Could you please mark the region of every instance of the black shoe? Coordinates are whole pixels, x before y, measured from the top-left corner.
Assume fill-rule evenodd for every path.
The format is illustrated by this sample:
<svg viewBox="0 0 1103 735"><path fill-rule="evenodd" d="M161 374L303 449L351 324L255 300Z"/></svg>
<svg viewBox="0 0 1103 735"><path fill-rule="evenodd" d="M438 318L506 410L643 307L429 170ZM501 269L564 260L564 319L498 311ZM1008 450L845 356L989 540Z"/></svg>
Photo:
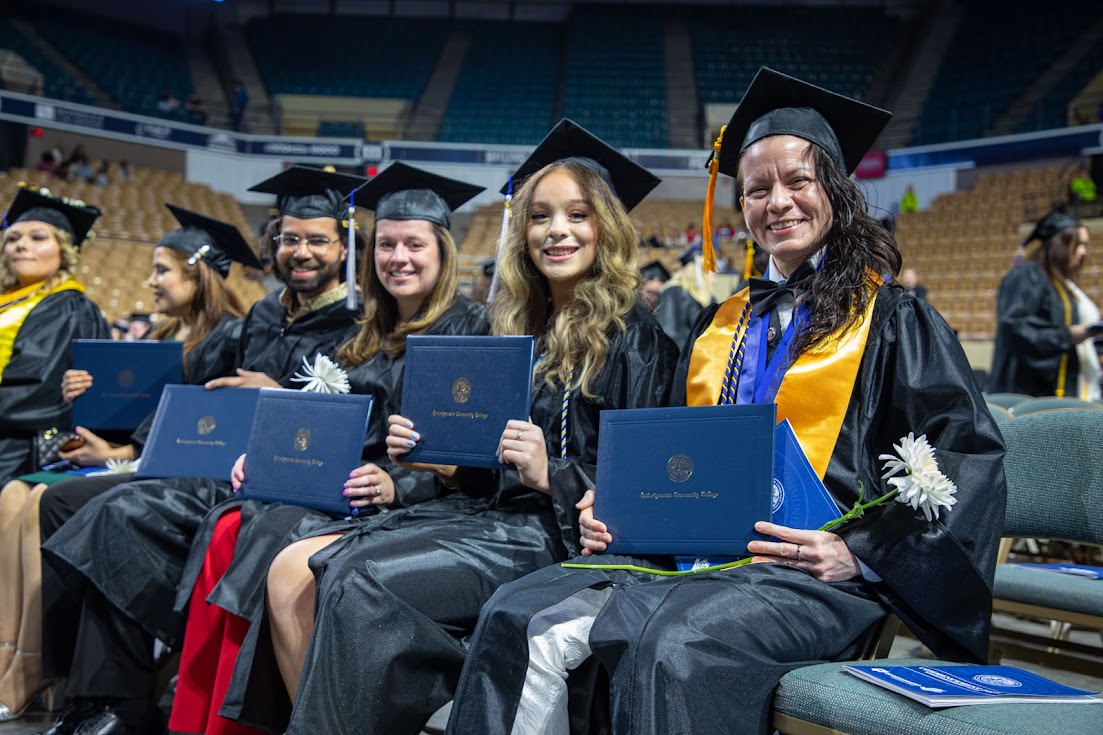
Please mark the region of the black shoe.
<svg viewBox="0 0 1103 735"><path fill-rule="evenodd" d="M76 698L66 707L60 713L50 727L38 733L38 735L73 735L76 728L80 724L97 710L96 702L86 699Z"/></svg>
<svg viewBox="0 0 1103 735"><path fill-rule="evenodd" d="M112 707L108 706L95 712L76 727L72 735L138 735L137 731L121 718L119 714Z"/></svg>

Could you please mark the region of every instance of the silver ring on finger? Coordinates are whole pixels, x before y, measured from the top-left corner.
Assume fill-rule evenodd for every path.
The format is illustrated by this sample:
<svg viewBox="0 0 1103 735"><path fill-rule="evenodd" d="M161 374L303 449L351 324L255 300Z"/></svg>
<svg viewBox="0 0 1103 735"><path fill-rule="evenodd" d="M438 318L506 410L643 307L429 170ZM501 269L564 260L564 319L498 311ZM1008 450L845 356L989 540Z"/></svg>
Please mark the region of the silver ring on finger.
<svg viewBox="0 0 1103 735"><path fill-rule="evenodd" d="M516 441L522 441L522 439L524 431L522 430L518 430L516 438Z"/></svg>
<svg viewBox="0 0 1103 735"><path fill-rule="evenodd" d="M374 495L377 497L381 495L382 493L381 487L375 484L374 489Z"/></svg>
<svg viewBox="0 0 1103 735"><path fill-rule="evenodd" d="M796 557L798 561L803 561L801 551L801 545L797 545L796 550Z"/></svg>

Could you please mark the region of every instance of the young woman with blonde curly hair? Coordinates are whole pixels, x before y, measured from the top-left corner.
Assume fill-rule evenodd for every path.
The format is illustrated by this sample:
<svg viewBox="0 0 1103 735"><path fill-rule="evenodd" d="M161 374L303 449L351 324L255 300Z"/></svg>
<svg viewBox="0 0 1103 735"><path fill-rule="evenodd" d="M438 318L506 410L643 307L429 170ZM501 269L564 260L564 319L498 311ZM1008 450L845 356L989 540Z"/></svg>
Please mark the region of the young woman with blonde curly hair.
<svg viewBox="0 0 1103 735"><path fill-rule="evenodd" d="M637 299L636 233L626 213L659 182L652 175L568 120L556 127L514 177L522 182L512 203L512 218L497 266L498 285L489 310L493 335L535 335L539 355L529 417L516 417L503 427L499 450L502 468L494 470L420 464L407 466L433 471L452 494L386 516L357 530L309 560L317 578L317 593L303 618L276 611L271 595L283 567L278 557L269 572L269 601L275 627L298 631L305 663L288 681L295 701L287 732L417 733L433 712L450 699L464 659L463 638L471 633L482 605L499 585L577 553L579 502L595 480L599 411L662 405L669 393L678 350ZM387 443L391 459L397 462L422 438L408 419L392 415Z"/></svg>

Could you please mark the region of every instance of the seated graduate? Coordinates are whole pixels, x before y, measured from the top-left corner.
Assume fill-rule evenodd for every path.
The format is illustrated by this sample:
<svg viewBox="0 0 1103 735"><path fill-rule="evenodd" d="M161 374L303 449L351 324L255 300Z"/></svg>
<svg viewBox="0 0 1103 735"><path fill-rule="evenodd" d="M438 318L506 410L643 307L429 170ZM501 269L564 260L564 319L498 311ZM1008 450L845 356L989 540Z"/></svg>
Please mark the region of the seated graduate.
<svg viewBox="0 0 1103 735"><path fill-rule="evenodd" d="M67 426L69 407L62 399L61 376L70 365L70 343L72 339L108 339L110 331L98 308L84 294L84 287L76 280L80 250L101 211L70 200L63 200L23 185L5 215L3 235L3 256L0 260L0 487L17 476L39 469L33 458L34 435L48 430Z"/></svg>
<svg viewBox="0 0 1103 735"><path fill-rule="evenodd" d="M490 307L492 334L536 336L538 355L529 421L520 416L503 427L499 450L503 468L493 470L417 464L412 467L430 469L456 490L452 495L393 512L352 531L309 562L319 577L316 599L309 585L287 581L311 579L304 552L294 544L276 559L269 571L268 600L274 639L283 666L297 664L286 678L296 700L287 732L417 733L432 713L450 699L466 650L462 639L472 631L482 604L500 584L577 553L577 502L594 483L600 410L664 405L667 400L678 351L638 299L639 276L635 265L637 236L627 213L659 182L656 178L569 120L556 126L518 171L514 181L524 180L512 200L512 217L496 270L498 285ZM395 415L387 441L392 460L399 461L421 438L407 419Z"/></svg>
<svg viewBox="0 0 1103 735"><path fill-rule="evenodd" d="M177 588L194 534L210 509L233 496L230 483L204 478L172 478L128 481L92 498L47 489L40 503L40 526L43 542L43 674L49 677L69 676L69 693L75 698L54 725L64 733L90 719L95 727L141 730L158 716L152 700L156 678L151 654L154 636L174 646L183 632L183 618L174 609ZM283 216L275 266L287 287L256 302L245 319L236 357L236 374L208 381L206 387L301 387L294 379L306 360L315 361L318 355L333 355L354 328L359 308L349 310L346 299L351 291L341 279L347 251L348 193L366 182L364 178L295 167L253 188L279 194L278 203Z"/></svg>
<svg viewBox="0 0 1103 735"><path fill-rule="evenodd" d="M1065 396L1091 400L1100 400L1100 355L1092 338L1100 335L1089 326L1100 321L1100 310L1076 283L1088 253L1089 232L1079 219L1055 207L1038 222L1030 235L1022 244L1014 266L1001 282L997 304L997 328L992 371L988 381L988 392L1010 392L1038 396ZM1023 260L1023 250L1034 241L1041 243Z"/></svg>
<svg viewBox="0 0 1103 735"><path fill-rule="evenodd" d="M748 552L758 564L670 577L628 570L548 568L503 588L484 606L452 710L449 733L567 733L565 674L591 656L609 673L612 731L639 733L768 733L772 692L786 671L815 662L854 657L869 628L891 611L941 657L978 662L986 660L992 579L1005 503L1002 442L958 342L934 309L883 280L901 264L895 243L869 215L860 189L848 177L888 120L888 113L762 68L723 133L712 166L735 178L753 238L771 255L767 276L701 315L679 367L672 404L776 403L778 421L788 418L813 467L842 508L858 503L860 483L869 497L884 494L882 457L910 434L926 435L941 469L957 486L956 504L935 521L902 502L889 502L832 532L794 529L759 521L755 530L781 541L752 541ZM613 539L593 512L590 494L581 512L583 563L672 568L670 558L631 559L597 556Z"/></svg>
<svg viewBox="0 0 1103 735"><path fill-rule="evenodd" d="M153 270L147 283L152 288L158 311L167 318L150 337L183 342L185 380L198 384L233 373L243 313L240 302L224 283L234 260L253 266L257 260L235 227L168 204L183 228L168 233L153 250ZM21 712L46 681L40 672L41 620L41 559L39 551L39 500L48 487L15 480L6 486L0 499L0 579L22 579L21 594L6 596L0 606L0 630L18 631L18 653L0 680L0 701L13 713ZM139 455L152 425L152 415L134 433L129 444L115 445L83 427L74 427L85 445L60 454L62 458L80 466L103 465L108 459L133 460ZM133 473L73 478L58 483L53 491L85 498L133 479ZM61 382L64 399L72 403L92 385L91 375L84 370L66 370Z"/></svg>
<svg viewBox="0 0 1103 735"><path fill-rule="evenodd" d="M702 266L700 254L692 249L688 249L679 257L682 265L665 285L661 293L656 317L665 332L682 348L702 310L715 302L712 292L712 286L716 279L715 273L705 270Z"/></svg>
<svg viewBox="0 0 1103 735"><path fill-rule="evenodd" d="M189 606L178 681L169 726L173 732L217 734L251 730L219 715L237 658L243 681L250 670L265 611L265 577L273 557L288 544L309 536L319 550L381 507L405 507L439 495L441 487L433 474L395 467L386 455L387 416L397 412L401 401L406 338L411 335L480 335L488 332L484 308L458 293L458 251L450 232L451 212L484 189L397 163L387 168L356 194L359 205L375 210L374 230L359 275L366 310L358 332L337 351L337 362L346 373L350 392L373 395L374 401L360 467L351 469L345 492L350 501L350 513L341 518L309 508L250 501L231 501L212 510L203 525L214 530L197 534L180 589L192 582L190 603L182 593L177 607ZM274 670L268 697L284 701L285 718L291 705ZM244 480L244 456L234 467L233 482L236 490ZM230 696L231 707L241 694Z"/></svg>

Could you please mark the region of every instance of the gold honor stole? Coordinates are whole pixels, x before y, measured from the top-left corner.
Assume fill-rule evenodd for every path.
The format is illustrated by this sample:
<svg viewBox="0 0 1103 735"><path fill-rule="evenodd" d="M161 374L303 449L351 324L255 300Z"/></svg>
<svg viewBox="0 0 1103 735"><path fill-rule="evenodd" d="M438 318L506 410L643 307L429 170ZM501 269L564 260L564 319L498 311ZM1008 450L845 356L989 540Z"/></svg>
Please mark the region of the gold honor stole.
<svg viewBox="0 0 1103 735"><path fill-rule="evenodd" d="M878 295L875 291L862 318L844 333L801 354L785 373L776 397L778 423L788 418L816 474L823 479L832 455L850 399L869 333L872 312ZM686 385L688 406L715 406L721 390L732 344L744 339L751 322L746 320L739 335L735 335L742 312L749 302L749 288L744 288L721 305L708 328L697 338L692 349ZM881 281L871 276L872 285L881 286Z"/></svg>
<svg viewBox="0 0 1103 735"><path fill-rule="evenodd" d="M0 380L11 357L15 339L26 318L35 307L48 296L65 291L74 290L84 294L85 288L79 283L71 278L48 290L43 288L43 281L18 290L0 295Z"/></svg>

